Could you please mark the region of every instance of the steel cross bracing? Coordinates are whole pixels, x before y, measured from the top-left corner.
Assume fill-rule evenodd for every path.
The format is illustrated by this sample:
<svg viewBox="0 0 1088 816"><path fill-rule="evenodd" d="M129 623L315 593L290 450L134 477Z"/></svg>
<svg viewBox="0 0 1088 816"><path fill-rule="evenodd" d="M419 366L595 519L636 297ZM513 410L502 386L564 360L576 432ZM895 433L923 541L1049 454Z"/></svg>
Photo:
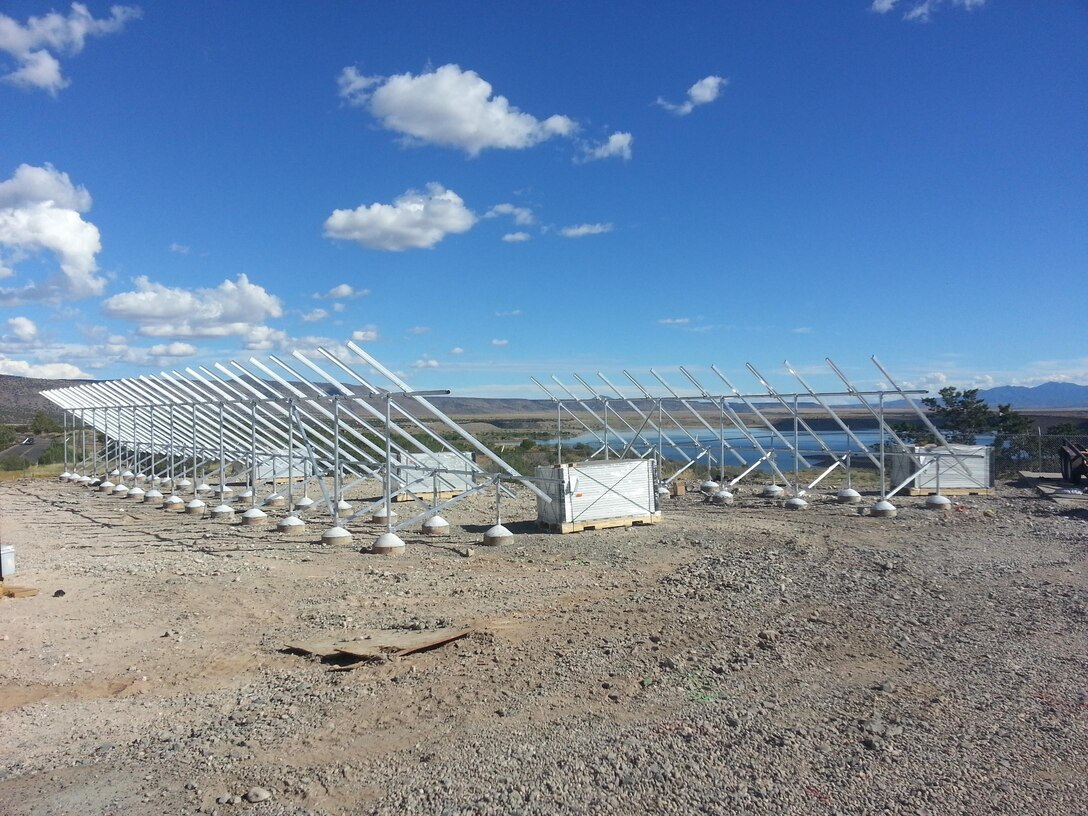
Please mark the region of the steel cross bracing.
<svg viewBox="0 0 1088 816"><path fill-rule="evenodd" d="M952 448L916 403L925 390L901 388L874 356L882 387L876 390L863 390L854 385L830 358L824 359L832 374L844 384L844 391L816 391L787 360L783 364L786 372L802 387L800 391L786 392L776 389L750 362L744 366L761 390L745 394L715 365L708 366L728 391L716 393L698 380L687 366L676 367L695 389L694 395L679 391L654 369L648 370L659 386L656 395L627 370L622 371L636 391L624 391L599 371L596 376L615 394L606 397L578 373L571 374L590 396L579 396L554 375L550 377L567 395L559 397L534 378L530 379L556 404L557 448L562 463L563 438L562 417L570 417L598 446L588 458L667 456L679 462L679 470L664 483L672 481L704 458L710 476L714 467L739 466L741 472L726 483L732 487L759 470L768 470L798 497L812 489L838 468L849 470L852 462L867 460L880 474L882 500L895 495L926 467L912 456L909 477L889 489L886 474L886 457L909 455L908 446L885 418L885 401L890 394L915 413L947 451L927 455L939 459L949 457L967 474L966 455ZM861 441L858 427L850 425L849 414L867 413L879 440L878 446ZM842 434L843 442L831 445L812 424L829 420ZM800 473L814 469L810 460L814 451L828 462L814 477ZM784 455L794 463L790 475L775 460ZM633 422L608 405L610 401L621 405ZM741 409L756 421L741 418ZM600 413L590 406L603 405ZM684 410L677 416L676 405Z"/></svg>
<svg viewBox="0 0 1088 816"><path fill-rule="evenodd" d="M231 491L228 480L248 482L250 503L256 507L258 490L271 490L269 498L280 497L278 482L287 477L284 499L289 513L296 513L306 503L295 501L315 483L335 524L345 523L384 505L390 531L404 528L489 487L510 495L501 482L519 481L547 501L547 495L425 398L448 391L417 392L355 343L347 343L351 358L318 348L319 362L297 350L291 354L296 366L274 356L222 363L46 391L42 394L65 411L65 472L98 474L104 482L113 473L121 480L142 478L179 488L188 477L202 481L213 474L220 497ZM346 510L344 495L364 479L381 483L381 498L360 510ZM391 501L403 494L423 508L407 520L392 524ZM465 491L441 501L437 489L441 475L457 476ZM473 451L486 456L500 472L491 474L475 463ZM433 494L416 495L427 476L434 487ZM451 456L452 465L433 456L436 450ZM468 451L452 444L452 437L466 444ZM388 382L387 387L372 383L374 376Z"/></svg>

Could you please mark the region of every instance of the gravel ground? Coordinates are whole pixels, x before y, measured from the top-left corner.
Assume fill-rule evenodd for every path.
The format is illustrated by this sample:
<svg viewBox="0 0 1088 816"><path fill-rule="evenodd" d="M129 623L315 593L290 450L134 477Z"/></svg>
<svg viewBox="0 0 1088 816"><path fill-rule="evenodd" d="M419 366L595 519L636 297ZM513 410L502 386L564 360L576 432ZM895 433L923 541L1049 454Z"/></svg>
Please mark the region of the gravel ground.
<svg viewBox="0 0 1088 816"><path fill-rule="evenodd" d="M279 537L275 531L173 515L60 482L0 484L0 542L16 545L20 583L41 589L36 597L0 600L0 812L7 814L630 814L635 813L1066 814L1087 812L1088 698L1088 515L1064 511L1024 487L1001 486L995 496L958 498L948 513L924 510L921 499L900 499L897 519L873 519L825 498L796 513L743 489L733 507L713 507L694 494L666 500L662 524L559 536L535 532L533 499L524 494L502 506L515 542L496 549L477 545L494 512L482 494L450 509L451 537L427 541L409 534L406 555L389 559L358 552L378 534L370 525L355 525L356 546L339 548ZM473 624L470 637L412 656L343 668L284 649L291 640L350 637L368 629L424 630Z"/></svg>

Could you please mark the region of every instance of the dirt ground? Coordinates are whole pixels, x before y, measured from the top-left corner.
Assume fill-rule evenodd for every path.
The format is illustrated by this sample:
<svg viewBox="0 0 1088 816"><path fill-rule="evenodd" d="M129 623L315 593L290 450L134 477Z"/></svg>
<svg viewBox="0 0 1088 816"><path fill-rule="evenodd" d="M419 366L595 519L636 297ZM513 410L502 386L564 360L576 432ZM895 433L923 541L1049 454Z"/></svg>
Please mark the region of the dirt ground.
<svg viewBox="0 0 1088 816"><path fill-rule="evenodd" d="M1084 813L1088 794L1088 514L1061 509L1024 486L1002 485L995 496L957 497L949 512L926 511L920 498L898 499L899 517L879 520L819 496L806 511L792 512L741 487L734 507L711 506L696 494L666 499L660 524L559 536L535 531L535 502L524 489L502 509L515 540L502 548L478 546L494 515L490 496L478 495L444 513L453 526L448 540L403 533L408 551L398 559L360 553L380 532L373 525L353 524L354 545L329 548L313 541L327 524L315 518L308 539L170 513L56 481L0 484L0 542L16 548L18 575L7 583L39 588L36 597L0 599L0 814L695 813ZM289 642L354 639L370 629L414 633L473 626L467 638L416 654L346 665L287 650Z"/></svg>

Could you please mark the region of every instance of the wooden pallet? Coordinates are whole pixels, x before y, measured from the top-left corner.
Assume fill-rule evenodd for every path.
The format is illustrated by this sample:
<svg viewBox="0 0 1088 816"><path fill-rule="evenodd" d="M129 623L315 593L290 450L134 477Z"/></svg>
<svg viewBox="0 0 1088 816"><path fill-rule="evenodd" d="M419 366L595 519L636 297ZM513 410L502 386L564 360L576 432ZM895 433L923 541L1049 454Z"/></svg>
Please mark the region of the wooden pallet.
<svg viewBox="0 0 1088 816"><path fill-rule="evenodd" d="M627 517L558 523L538 522L539 527L550 532L555 532L563 534L579 532L590 530L598 530L623 527L650 525L658 523L662 520L661 514L656 515L634 516Z"/></svg>
<svg viewBox="0 0 1088 816"><path fill-rule="evenodd" d="M950 496L990 496L995 494L993 488L942 488L940 491L941 495ZM899 492L905 495L910 496L924 496L935 495L938 491L934 488L907 488Z"/></svg>
<svg viewBox="0 0 1088 816"><path fill-rule="evenodd" d="M431 491L417 491L414 496L425 501L445 501L460 495L462 491L440 491L435 499L435 494ZM393 499L394 503L408 502L413 500L412 496L406 493L397 494Z"/></svg>

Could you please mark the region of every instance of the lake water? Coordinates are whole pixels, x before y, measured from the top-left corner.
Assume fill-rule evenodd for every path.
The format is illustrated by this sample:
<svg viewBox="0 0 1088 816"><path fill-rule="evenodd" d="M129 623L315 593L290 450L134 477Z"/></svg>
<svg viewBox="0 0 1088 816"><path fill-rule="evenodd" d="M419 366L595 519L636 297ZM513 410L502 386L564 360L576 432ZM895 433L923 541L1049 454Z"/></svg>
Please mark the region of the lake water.
<svg viewBox="0 0 1088 816"><path fill-rule="evenodd" d="M704 472L709 458L717 466L723 454L718 432L700 428L689 428L684 431L673 429L665 433L675 446L663 439L661 446L663 458L676 462L685 462L701 455L695 470ZM831 458L823 446L839 456L851 451L851 465L864 467L872 465L856 443L842 430L827 430L809 434L802 428L797 438L797 448L813 467L822 467L830 464ZM794 469L794 459L791 449L794 443L793 428L779 430L785 442L767 430L749 430L749 434L767 451L774 451L774 460L782 471ZM751 465L762 455L748 438L734 427L725 429L725 440L737 454L731 453L728 446L724 451L724 463L727 468L745 467L740 458ZM877 429L853 430L854 437L878 458L881 435ZM573 445L583 443L595 450L601 446L605 434L601 429L596 436L589 432L563 441L564 450ZM607 437L613 452L621 453L635 435L631 432L618 432L610 429ZM640 455L657 444L657 433L644 431L632 449L633 455ZM888 453L896 446L893 438L887 437L885 441ZM979 437L978 444L989 444L990 438ZM764 462L759 469L770 472L770 465Z"/></svg>

